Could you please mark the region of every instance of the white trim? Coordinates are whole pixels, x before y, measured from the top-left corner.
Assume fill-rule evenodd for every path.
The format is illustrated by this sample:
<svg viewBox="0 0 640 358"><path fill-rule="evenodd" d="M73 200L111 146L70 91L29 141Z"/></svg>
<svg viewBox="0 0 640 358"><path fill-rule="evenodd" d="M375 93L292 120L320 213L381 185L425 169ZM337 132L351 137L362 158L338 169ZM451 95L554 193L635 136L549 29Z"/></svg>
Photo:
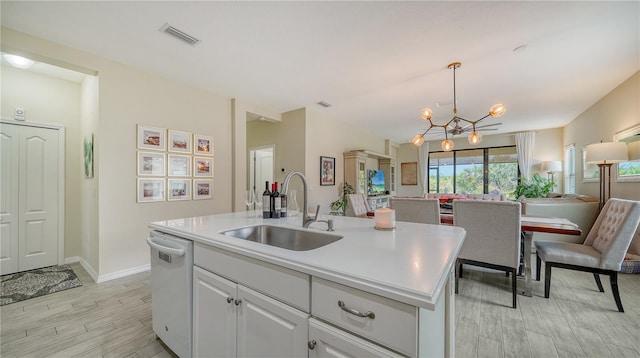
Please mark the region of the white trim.
<svg viewBox="0 0 640 358"><path fill-rule="evenodd" d="M143 272L150 271L150 264L146 264L148 265L144 265L132 268L103 275L99 275L97 278L96 283L100 283L120 278L139 273Z"/></svg>
<svg viewBox="0 0 640 358"><path fill-rule="evenodd" d="M75 257L69 257L64 259L64 264L69 264L78 262L85 270L91 277L96 283L97 281L98 276L95 271L88 263L84 258L77 256L73 256Z"/></svg>

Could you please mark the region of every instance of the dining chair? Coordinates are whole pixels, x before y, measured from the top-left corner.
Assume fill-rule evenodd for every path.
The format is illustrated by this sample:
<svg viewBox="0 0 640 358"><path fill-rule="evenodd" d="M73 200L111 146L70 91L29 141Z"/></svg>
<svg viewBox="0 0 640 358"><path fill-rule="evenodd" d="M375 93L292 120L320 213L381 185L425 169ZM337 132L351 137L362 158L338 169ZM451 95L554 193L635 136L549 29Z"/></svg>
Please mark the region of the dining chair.
<svg viewBox="0 0 640 358"><path fill-rule="evenodd" d="M552 267L556 267L593 273L599 291L604 293L599 274L609 275L611 288L619 312L624 312L619 293L617 278L617 274L620 269L626 253L640 223L640 202L636 201L613 198L607 201L588 234L583 244L568 243L551 241L535 241L536 253L536 280L540 281L541 261L545 261L545 298L549 298Z"/></svg>
<svg viewBox="0 0 640 358"><path fill-rule="evenodd" d="M395 210L395 217L397 221L432 224L436 225L440 225L440 208L438 199L408 198L390 197L390 205L391 209Z"/></svg>
<svg viewBox="0 0 640 358"><path fill-rule="evenodd" d="M512 307L516 309L516 291L517 287L516 274L520 262L521 234L521 210L520 203L516 202L461 200L455 200L453 204L453 217L454 225L464 228L467 234L456 262L456 279L455 292L458 293L459 279L463 274L463 265L471 265L503 271L511 275L512 295Z"/></svg>
<svg viewBox="0 0 640 358"><path fill-rule="evenodd" d="M370 208L365 195L360 193L361 194L348 194L348 203L346 212L346 216L356 217L360 217L367 218L367 213L372 212Z"/></svg>

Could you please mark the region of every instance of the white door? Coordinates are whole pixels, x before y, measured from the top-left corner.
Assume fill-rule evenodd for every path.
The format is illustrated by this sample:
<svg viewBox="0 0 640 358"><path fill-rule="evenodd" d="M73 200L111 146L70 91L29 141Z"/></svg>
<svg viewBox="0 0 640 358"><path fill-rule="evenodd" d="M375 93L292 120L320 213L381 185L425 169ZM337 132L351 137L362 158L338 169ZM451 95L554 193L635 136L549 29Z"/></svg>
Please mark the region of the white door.
<svg viewBox="0 0 640 358"><path fill-rule="evenodd" d="M258 149L258 148L251 149L249 158L250 162L250 171L249 175L250 181L249 185L253 190L257 190L260 195L263 192L265 183L266 181L273 182L274 166L274 150L273 146L267 147Z"/></svg>
<svg viewBox="0 0 640 358"><path fill-rule="evenodd" d="M15 259L5 259L4 252L15 253L16 242L18 247L17 262L17 271L23 271L58 264L59 214L59 191L60 176L59 149L59 131L55 129L16 125L3 123L1 132L3 144L2 181L2 241L2 274L15 272ZM4 161L5 145L10 148L11 159ZM5 236L5 223L7 223L6 231L10 234ZM5 246L9 247L8 251L4 251Z"/></svg>
<svg viewBox="0 0 640 358"><path fill-rule="evenodd" d="M17 127L2 124L0 127L0 158L2 167L0 173L0 272L2 275L18 271L18 238L19 195L18 197L19 179L19 170L17 170L19 161L19 132Z"/></svg>
<svg viewBox="0 0 640 358"><path fill-rule="evenodd" d="M236 306L235 302L237 289L236 284L221 277L194 266L193 279L193 287L194 291L193 298L193 357L236 357Z"/></svg>
<svg viewBox="0 0 640 358"><path fill-rule="evenodd" d="M308 333L308 314L240 285L238 291L241 303L238 307L238 324L237 328L238 346L238 357L306 357L308 353L307 343Z"/></svg>

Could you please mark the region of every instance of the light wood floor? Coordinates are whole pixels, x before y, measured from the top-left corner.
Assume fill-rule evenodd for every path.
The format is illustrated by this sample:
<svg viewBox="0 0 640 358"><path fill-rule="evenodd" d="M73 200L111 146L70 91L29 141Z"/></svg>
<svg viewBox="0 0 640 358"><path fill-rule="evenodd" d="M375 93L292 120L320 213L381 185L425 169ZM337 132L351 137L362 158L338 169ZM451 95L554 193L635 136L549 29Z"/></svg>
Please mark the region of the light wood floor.
<svg viewBox="0 0 640 358"><path fill-rule="evenodd" d="M543 282L534 282L533 297L518 296L518 309L511 309L510 280L501 273L482 272L465 269L465 276L460 282L460 292L456 297L457 332L456 347L458 357L640 357L640 275L619 275L619 284L625 313L618 313L608 286L608 280L603 279L606 293L598 293L592 274L554 269L550 299L543 298ZM148 272L98 284L94 283L80 265L73 263L72 267L83 283L83 287L8 305L0 308L0 357L171 357L175 356L154 337L151 327L151 295Z"/></svg>

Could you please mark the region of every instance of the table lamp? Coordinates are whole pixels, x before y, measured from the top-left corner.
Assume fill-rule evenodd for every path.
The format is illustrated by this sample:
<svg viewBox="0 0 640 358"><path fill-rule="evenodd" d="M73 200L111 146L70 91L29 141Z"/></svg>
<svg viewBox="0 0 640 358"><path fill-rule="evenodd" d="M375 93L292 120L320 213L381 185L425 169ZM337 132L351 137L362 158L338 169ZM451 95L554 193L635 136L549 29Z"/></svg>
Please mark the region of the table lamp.
<svg viewBox="0 0 640 358"><path fill-rule="evenodd" d="M602 142L600 143L591 144L586 147L586 155L585 162L588 164L596 164L600 170L600 201L599 206L601 210L610 196L611 184L610 178L611 176L611 166L615 163L623 162L628 160L628 150L626 142ZM606 184L605 181L605 171L608 170Z"/></svg>
<svg viewBox="0 0 640 358"><path fill-rule="evenodd" d="M550 181L554 181L554 173L562 171L562 162L560 161L544 161L541 163L541 167L542 171L546 171L548 173L548 177Z"/></svg>

